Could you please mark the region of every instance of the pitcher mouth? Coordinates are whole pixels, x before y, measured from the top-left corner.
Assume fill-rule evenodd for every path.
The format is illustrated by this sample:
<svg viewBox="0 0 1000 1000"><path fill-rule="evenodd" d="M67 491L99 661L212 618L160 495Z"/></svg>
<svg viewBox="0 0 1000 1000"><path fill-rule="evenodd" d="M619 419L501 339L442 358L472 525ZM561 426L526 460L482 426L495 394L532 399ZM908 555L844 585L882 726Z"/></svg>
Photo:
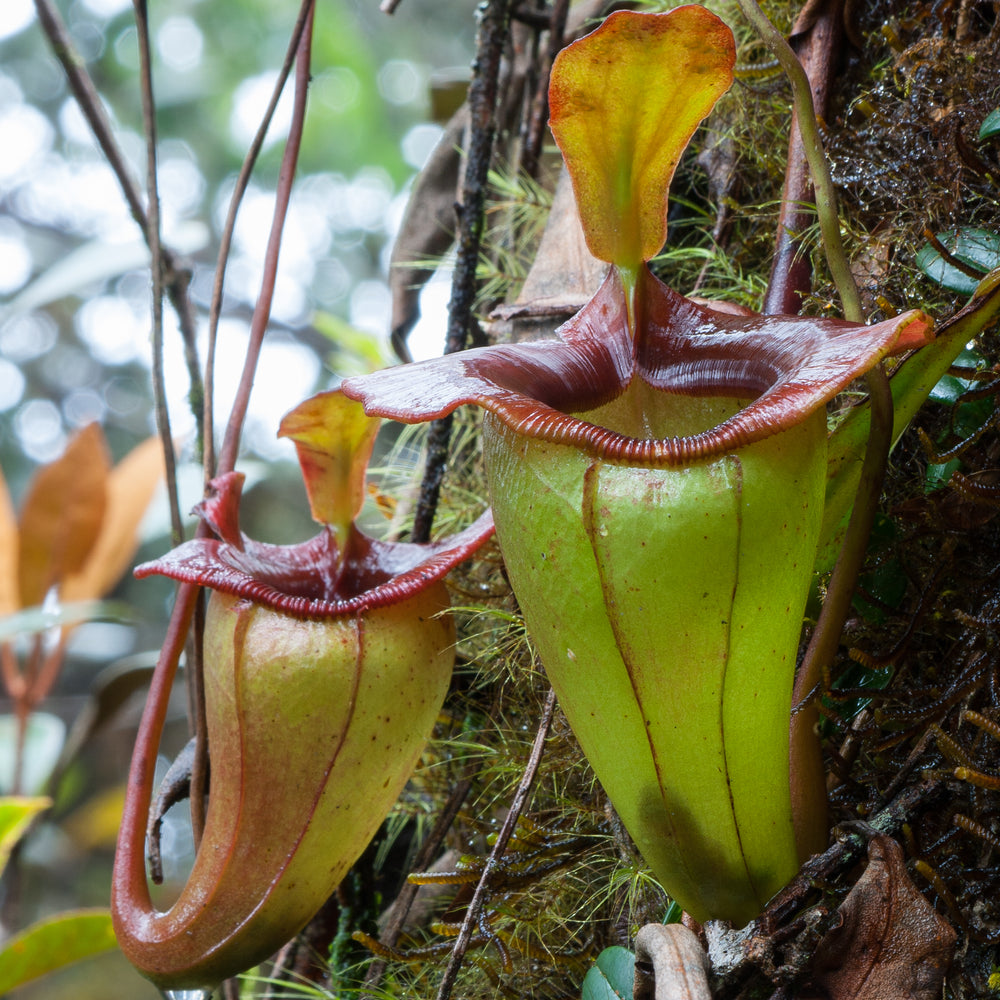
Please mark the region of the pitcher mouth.
<svg viewBox="0 0 1000 1000"><path fill-rule="evenodd" d="M638 277L634 339L627 320L624 290L613 268L593 299L558 332L558 339L482 348L344 380L343 394L364 404L365 412L410 423L439 418L468 402L484 408L517 434L579 448L595 457L620 463L673 467L731 452L800 423L885 357L920 347L931 338L931 321L917 310L869 327L839 320L780 316L739 316L715 310L672 292L643 266ZM593 421L592 416L627 392L634 383L663 394L694 398L726 397L747 402L715 425L690 433L657 436L662 430L622 433Z"/></svg>
<svg viewBox="0 0 1000 1000"><path fill-rule="evenodd" d="M331 619L399 603L444 578L451 569L472 554L493 532L492 514L487 510L464 531L436 543L381 542L353 529L341 553L328 529L297 545L276 545L255 541L239 532L238 509L243 476L233 473L213 481L215 495L197 509L220 538L190 540L156 560L136 567L135 574L139 579L157 573L239 597L292 616L313 619Z"/></svg>

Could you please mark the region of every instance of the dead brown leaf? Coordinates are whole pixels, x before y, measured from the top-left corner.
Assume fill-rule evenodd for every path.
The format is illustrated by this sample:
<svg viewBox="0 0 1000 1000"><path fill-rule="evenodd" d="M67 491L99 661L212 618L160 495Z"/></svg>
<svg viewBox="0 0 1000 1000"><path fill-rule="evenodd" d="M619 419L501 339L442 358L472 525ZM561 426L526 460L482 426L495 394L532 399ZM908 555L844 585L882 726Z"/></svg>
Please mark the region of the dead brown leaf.
<svg viewBox="0 0 1000 1000"><path fill-rule="evenodd" d="M138 527L165 472L162 444L158 437L150 437L127 454L107 476L106 505L102 526L91 550L79 572L68 574L61 583L60 597L67 602L98 598L108 593L126 570L136 549Z"/></svg>
<svg viewBox="0 0 1000 1000"><path fill-rule="evenodd" d="M888 836L875 836L868 845L869 866L838 910L839 923L822 938L813 961L813 982L828 1000L933 1000L941 995L942 981L953 954L957 934L914 886L905 868L901 847Z"/></svg>
<svg viewBox="0 0 1000 1000"><path fill-rule="evenodd" d="M498 340L519 341L551 337L557 327L570 318L594 295L604 276L606 265L592 256L587 247L568 172L563 168L557 183L549 216L535 259L515 304L501 305L491 313L491 334ZM503 323L509 324L509 328L502 328Z"/></svg>
<svg viewBox="0 0 1000 1000"><path fill-rule="evenodd" d="M0 615L11 614L19 608L18 576L18 561L19 547L17 518L2 471L0 469Z"/></svg>
<svg viewBox="0 0 1000 1000"><path fill-rule="evenodd" d="M80 431L71 439L63 455L37 472L32 480L22 506L20 522L20 553L18 574L21 606L26 607L41 604L50 588L68 575L80 570L92 549L104 518L109 459L103 433L98 425L92 424Z"/></svg>

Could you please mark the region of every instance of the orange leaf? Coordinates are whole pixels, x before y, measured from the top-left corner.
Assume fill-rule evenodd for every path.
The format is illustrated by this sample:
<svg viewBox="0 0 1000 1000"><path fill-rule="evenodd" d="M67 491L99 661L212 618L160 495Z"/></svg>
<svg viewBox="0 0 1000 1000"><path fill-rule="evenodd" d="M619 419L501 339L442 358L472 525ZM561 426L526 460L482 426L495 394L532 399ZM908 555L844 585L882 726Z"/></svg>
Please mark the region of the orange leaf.
<svg viewBox="0 0 1000 1000"><path fill-rule="evenodd" d="M96 540L104 517L109 460L103 434L98 424L91 424L73 436L62 457L40 469L33 478L22 508L20 523L19 585L22 605L26 607L40 604L51 587L82 567Z"/></svg>
<svg viewBox="0 0 1000 1000"><path fill-rule="evenodd" d="M0 615L9 615L20 608L18 577L18 559L19 547L17 519L5 480L0 469Z"/></svg>
<svg viewBox="0 0 1000 1000"><path fill-rule="evenodd" d="M593 255L630 272L659 252L666 239L667 192L679 159L693 132L732 82L736 48L729 27L703 7L691 5L661 15L623 11L612 13L598 29L563 50L554 64L550 87L551 128L571 175L588 245Z"/></svg>
<svg viewBox="0 0 1000 1000"><path fill-rule="evenodd" d="M103 596L111 590L128 567L137 546L137 530L152 497L165 472L162 445L159 438L151 437L136 447L114 467L107 479L106 506L102 525L95 542L81 569L66 576L59 590L63 601L89 600Z"/></svg>
<svg viewBox="0 0 1000 1000"><path fill-rule="evenodd" d="M361 405L336 392L326 392L310 398L285 415L279 429L279 436L291 438L295 443L314 519L331 527L341 545L353 520L361 510L365 495L365 475L380 421L366 416Z"/></svg>

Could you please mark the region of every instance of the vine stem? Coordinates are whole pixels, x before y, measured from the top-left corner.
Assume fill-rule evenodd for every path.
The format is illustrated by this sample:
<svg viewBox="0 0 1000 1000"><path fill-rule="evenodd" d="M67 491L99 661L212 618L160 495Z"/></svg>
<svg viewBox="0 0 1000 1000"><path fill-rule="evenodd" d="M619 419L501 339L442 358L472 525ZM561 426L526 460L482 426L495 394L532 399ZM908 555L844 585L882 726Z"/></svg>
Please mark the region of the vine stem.
<svg viewBox="0 0 1000 1000"><path fill-rule="evenodd" d="M291 122L279 173L272 222L265 254L263 275L250 326L250 335L239 385L231 409L223 441L219 452L216 475L232 471L235 466L241 435L260 354L270 317L283 232L301 145L310 77L311 40L315 5L314 0L305 0L302 11L304 20L297 47L294 97Z"/></svg>
<svg viewBox="0 0 1000 1000"><path fill-rule="evenodd" d="M802 65L788 42L769 20L755 0L738 0L741 10L781 65L791 84L794 107L815 191L816 207L828 265L839 294L845 318L853 322L863 322L863 312L859 292L848 262L841 237L836 194L818 127L810 84Z"/></svg>
<svg viewBox="0 0 1000 1000"><path fill-rule="evenodd" d="M814 694L835 653L845 623L875 517L892 442L893 408L891 392L884 368L879 364L865 376L871 409L871 428L858 489L841 550L828 585L827 595L795 681L790 732L790 788L796 840L801 858L822 847L826 840L827 814L821 747L814 731L819 718ZM809 79L795 52L762 11L756 0L738 0L741 10L780 63L791 84L795 113L815 192L817 212L828 266L838 290L846 320L858 323L865 321L860 297L841 238L836 194L818 128Z"/></svg>
<svg viewBox="0 0 1000 1000"><path fill-rule="evenodd" d="M248 149L235 184L220 237L209 312L205 375L204 424L205 428L204 463L204 478L206 486L212 477L227 469L216 468L214 436L214 374L219 322L221 317L226 270L233 240L238 212L288 78L294 65L307 22L312 16L315 0L303 0L298 13L278 76L257 130ZM291 136L295 128L293 121Z"/></svg>
<svg viewBox="0 0 1000 1000"><path fill-rule="evenodd" d="M550 687L544 706L542 714L528 760L511 804L483 870L472 899L468 906L460 931L438 990L436 1000L450 1000L455 981L475 929L488 892L491 878L505 852L516 825L529 798L542 756L544 745L553 717L556 701L555 691Z"/></svg>
<svg viewBox="0 0 1000 1000"><path fill-rule="evenodd" d="M789 131L787 162L778 220L774 254L763 309L764 315L800 313L804 296L811 290L811 269L808 254L803 252L803 232L809 225L815 209L815 195L804 150L798 114L793 110ZM832 83L835 52L843 35L844 0L828 0L819 11L813 10L808 18L803 17L804 7L793 25L789 41L804 70L809 83L816 113L825 116Z"/></svg>
<svg viewBox="0 0 1000 1000"><path fill-rule="evenodd" d="M508 30L512 0L488 0L482 12L473 78L468 95L471 125L459 218L456 261L449 304L445 354L455 353L467 347L473 316L488 178L496 132L496 109L498 101L501 60ZM429 540L446 466L454 417L449 415L432 423L428 436L426 467L417 503L411 539L417 543Z"/></svg>
<svg viewBox="0 0 1000 1000"><path fill-rule="evenodd" d="M149 809L154 787L156 761L160 738L165 722L171 689L190 626L198 590L196 585L184 583L179 586L174 608L154 672L134 745L112 876L112 895L130 900L130 908L148 910L152 905L146 875L144 847Z"/></svg>

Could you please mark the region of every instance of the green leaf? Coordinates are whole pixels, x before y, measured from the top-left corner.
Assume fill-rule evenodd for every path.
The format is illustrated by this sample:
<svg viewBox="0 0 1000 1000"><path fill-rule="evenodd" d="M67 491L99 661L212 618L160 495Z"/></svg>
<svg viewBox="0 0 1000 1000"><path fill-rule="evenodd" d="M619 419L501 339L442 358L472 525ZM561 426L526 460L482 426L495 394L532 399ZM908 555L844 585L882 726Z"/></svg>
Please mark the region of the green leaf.
<svg viewBox="0 0 1000 1000"><path fill-rule="evenodd" d="M1000 107L986 116L980 128L978 139L982 140L993 137L1000 134Z"/></svg>
<svg viewBox="0 0 1000 1000"><path fill-rule="evenodd" d="M582 1000L632 1000L635 956L631 951L622 947L615 946L604 949L599 955L594 966L588 972L582 985Z"/></svg>
<svg viewBox="0 0 1000 1000"><path fill-rule="evenodd" d="M895 670L891 667L880 669L866 667L858 663L851 663L846 670L837 680L833 686L834 690L883 691L895 675ZM843 700L843 696L835 701L824 697L824 702L834 715L846 722L850 722L873 701L870 697L861 696L848 700ZM821 732L825 735L833 735L835 728L830 719L824 718L821 723Z"/></svg>
<svg viewBox="0 0 1000 1000"><path fill-rule="evenodd" d="M984 275L1000 265L1000 234L979 228L965 227L953 233L940 235L940 241L954 257ZM972 295L976 290L981 278L968 275L948 261L930 244L926 244L916 255L917 266L928 278L947 289L965 295Z"/></svg>
<svg viewBox="0 0 1000 1000"><path fill-rule="evenodd" d="M128 272L148 267L150 254L147 244L141 239L125 243L111 242L101 239L95 239L59 256L56 261L0 309L0 316L5 320L14 315L26 313L73 295L84 295L87 289ZM189 221L177 226L170 238L170 247L175 253L189 255L203 249L209 244L210 232L203 222Z"/></svg>
<svg viewBox="0 0 1000 1000"><path fill-rule="evenodd" d="M980 283L972 300L957 313L938 328L936 339L905 362L890 380L894 411L893 443L897 441L925 400L969 342L1000 312L1000 271L989 275ZM867 402L852 409L830 437L828 456L828 471L824 520L815 567L816 574L828 572L835 562L854 500L860 475L861 462L870 427L870 408Z"/></svg>
<svg viewBox="0 0 1000 1000"><path fill-rule="evenodd" d="M550 87L551 128L569 169L588 246L595 256L632 272L661 249L667 234L667 193L676 165L693 132L731 84L735 50L730 28L706 9L693 5L654 15L621 10L609 16L597 30L562 50L554 65Z"/></svg>
<svg viewBox="0 0 1000 1000"><path fill-rule="evenodd" d="M929 494L946 486L952 474L960 468L962 463L959 459L952 459L942 464L932 463L927 466L925 477L924 490L925 494Z"/></svg>
<svg viewBox="0 0 1000 1000"><path fill-rule="evenodd" d="M51 806L52 800L46 797L2 797L0 801L0 874L2 874L13 847L22 836L35 816Z"/></svg>
<svg viewBox="0 0 1000 1000"><path fill-rule="evenodd" d="M0 995L77 961L97 955L115 948L116 944L109 911L102 909L70 911L37 923L8 940L0 952Z"/></svg>
<svg viewBox="0 0 1000 1000"><path fill-rule="evenodd" d="M952 405L958 402L962 394L976 387L976 381L949 374L945 374L931 390L928 399L948 405ZM988 367L988 361L976 350L964 349L959 354L951 364L964 368L981 370Z"/></svg>
<svg viewBox="0 0 1000 1000"><path fill-rule="evenodd" d="M371 372L392 365L392 360L381 339L369 332L358 328L332 313L323 311L313 314L312 321L314 328L331 342L333 350L330 366L338 375L346 376Z"/></svg>

